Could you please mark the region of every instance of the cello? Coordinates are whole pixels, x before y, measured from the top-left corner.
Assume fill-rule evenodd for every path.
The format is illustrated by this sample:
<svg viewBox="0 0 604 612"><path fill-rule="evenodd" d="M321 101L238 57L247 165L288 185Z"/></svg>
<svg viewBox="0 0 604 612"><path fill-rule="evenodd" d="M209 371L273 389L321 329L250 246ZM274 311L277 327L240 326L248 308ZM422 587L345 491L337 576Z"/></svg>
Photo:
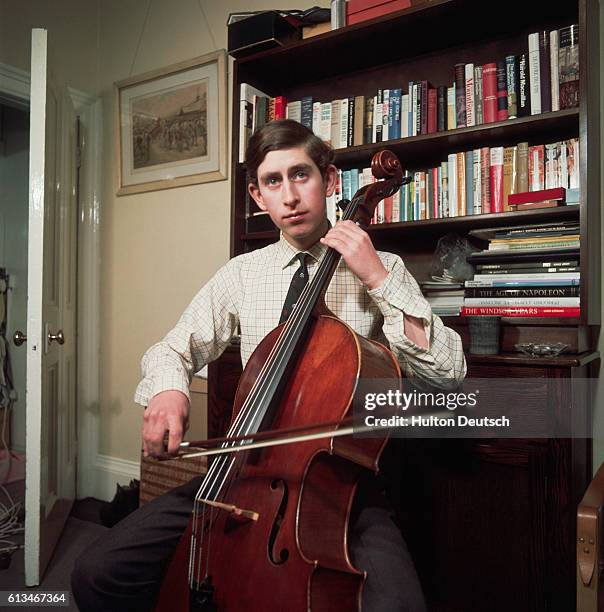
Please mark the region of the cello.
<svg viewBox="0 0 604 612"><path fill-rule="evenodd" d="M242 374L235 397L232 422L219 455L213 459L195 499L192 515L165 573L154 609L158 612L171 611L223 612L281 610L323 612L360 610L365 573L354 567L348 554L347 533L351 507L359 478L369 470L377 473L379 459L386 444L386 436L363 438L342 435L342 424L350 419L360 379L401 379L400 367L392 353L384 345L360 336L325 307L324 295L342 256L329 247L287 321L270 332L255 349ZM360 189L346 207L342 218L367 226L379 201L395 193L405 181L399 161L390 151L381 151L372 158L372 173L381 180ZM325 433L290 445L276 444L257 450L252 441L255 434L268 430L297 432L316 428L317 421L325 423Z"/></svg>

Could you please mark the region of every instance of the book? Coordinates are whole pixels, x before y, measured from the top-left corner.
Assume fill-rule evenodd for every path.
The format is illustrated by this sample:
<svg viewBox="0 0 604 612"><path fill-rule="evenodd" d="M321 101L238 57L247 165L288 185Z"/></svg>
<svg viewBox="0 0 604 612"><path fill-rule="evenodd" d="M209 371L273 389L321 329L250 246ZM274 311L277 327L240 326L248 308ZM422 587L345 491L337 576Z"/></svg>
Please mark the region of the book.
<svg viewBox="0 0 604 612"><path fill-rule="evenodd" d="M544 145L536 145L532 146L529 146L528 167L529 173L529 191L536 191L543 190L545 185L544 180Z"/></svg>
<svg viewBox="0 0 604 612"><path fill-rule="evenodd" d="M483 281L490 283L498 280L507 282L518 281L531 281L534 285L536 281L549 281L555 283L562 280L580 280L580 272L564 272L552 274L545 272L537 273L520 273L512 275L500 274L475 274L473 281L466 281L466 286L480 286L474 283L479 283Z"/></svg>
<svg viewBox="0 0 604 612"><path fill-rule="evenodd" d="M437 132L445 131L448 129L447 124L447 86L439 86L437 89Z"/></svg>
<svg viewBox="0 0 604 612"><path fill-rule="evenodd" d="M490 150L490 198L491 196L490 212L499 213L504 211L503 200L503 161L504 147L492 147Z"/></svg>
<svg viewBox="0 0 604 612"><path fill-rule="evenodd" d="M491 213L490 168L490 151L489 147L483 147L479 150L481 151L480 159L481 171L481 213Z"/></svg>
<svg viewBox="0 0 604 612"><path fill-rule="evenodd" d="M457 159L456 154L448 154L447 163L448 161L447 170L448 200L448 217L454 217L458 216L458 199L457 188L458 184L457 169Z"/></svg>
<svg viewBox="0 0 604 612"><path fill-rule="evenodd" d="M286 116L287 118L301 123L302 113L302 101L294 101L288 103L286 109Z"/></svg>
<svg viewBox="0 0 604 612"><path fill-rule="evenodd" d="M312 115L312 131L316 136L321 137L321 114L322 102L313 102Z"/></svg>
<svg viewBox="0 0 604 612"><path fill-rule="evenodd" d="M528 192L529 188L529 178L528 161L529 147L528 142L522 142L517 144L517 188L516 193Z"/></svg>
<svg viewBox="0 0 604 612"><path fill-rule="evenodd" d="M565 205L565 203L560 201L554 200L547 200L545 201L513 205L510 205L510 210L515 211L538 209L552 208Z"/></svg>
<svg viewBox="0 0 604 612"><path fill-rule="evenodd" d="M506 307L502 306L471 307L463 306L460 312L460 316L490 316L513 317L580 317L580 307L539 307L533 306L529 307L515 306L510 306Z"/></svg>
<svg viewBox="0 0 604 612"><path fill-rule="evenodd" d="M560 187L549 189L543 189L536 191L527 191L511 194L509 198L509 204L514 205L539 202L550 200L559 200L563 201L565 198L565 189Z"/></svg>
<svg viewBox="0 0 604 612"><path fill-rule="evenodd" d="M550 112L552 108L551 101L551 74L550 51L550 40L548 31L541 31L538 36L539 40L539 67L541 99L541 112Z"/></svg>
<svg viewBox="0 0 604 612"><path fill-rule="evenodd" d="M465 64L465 104L466 124L467 128L476 125L475 120L475 100L474 77L474 64L470 63Z"/></svg>
<svg viewBox="0 0 604 612"><path fill-rule="evenodd" d="M474 207L474 152L471 150L461 154L465 156L465 213L463 214L470 215L475 214Z"/></svg>
<svg viewBox="0 0 604 612"><path fill-rule="evenodd" d="M287 98L284 96L277 96L274 98L275 114L274 119L285 119L287 110Z"/></svg>
<svg viewBox="0 0 604 612"><path fill-rule="evenodd" d="M466 199L466 182L465 153L460 152L455 154L457 167L457 205L456 216L464 216L467 214Z"/></svg>
<svg viewBox="0 0 604 612"><path fill-rule="evenodd" d="M514 262L521 261L548 261L557 260L563 256L572 257L579 257L579 249L575 248L562 247L549 249L547 252L536 252L530 249L523 251L518 250L511 253L507 253L495 251L482 251L468 255L466 259L470 263L489 263L495 261L500 263L510 261Z"/></svg>
<svg viewBox="0 0 604 612"><path fill-rule="evenodd" d="M466 104L465 81L465 63L459 63L454 66L455 86L455 100L456 122L456 128L466 127Z"/></svg>
<svg viewBox="0 0 604 612"><path fill-rule="evenodd" d="M483 115L484 123L491 123L497 121L497 67L496 63L490 63L483 65Z"/></svg>
<svg viewBox="0 0 604 612"><path fill-rule="evenodd" d="M365 99L364 126L363 144L369 144L373 143L373 115L374 101L373 97L368 96Z"/></svg>
<svg viewBox="0 0 604 612"><path fill-rule="evenodd" d="M429 134L437 132L437 90L434 88L429 88L428 91L427 114L427 133Z"/></svg>
<svg viewBox="0 0 604 612"><path fill-rule="evenodd" d="M312 96L303 96L301 103L301 123L306 127L311 130L313 128L312 124L313 108L313 100Z"/></svg>
<svg viewBox="0 0 604 612"><path fill-rule="evenodd" d="M330 118L330 125L329 138L323 140L329 141L332 147L336 149L341 147L340 138L340 130L341 100L332 100L330 104L331 109Z"/></svg>
<svg viewBox="0 0 604 612"><path fill-rule="evenodd" d="M457 128L456 117L456 99L455 84L452 86L447 88L447 130L451 130Z"/></svg>
<svg viewBox="0 0 604 612"><path fill-rule="evenodd" d="M539 42L539 33L531 33L528 37L528 48L529 46L528 60L530 87L530 101L531 115L541 114L541 86L540 65Z"/></svg>
<svg viewBox="0 0 604 612"><path fill-rule="evenodd" d="M519 79L518 66L518 58L514 55L509 55L505 57L506 72L507 102L508 118L512 119L518 117L518 83Z"/></svg>
<svg viewBox="0 0 604 612"><path fill-rule="evenodd" d="M482 158L481 149L475 149L473 152L473 191L474 195L473 214L482 214Z"/></svg>
<svg viewBox="0 0 604 612"><path fill-rule="evenodd" d="M580 297L580 286L575 285L573 286L549 286L541 287L537 286L529 287L507 288L495 287L469 287L465 289L464 297L471 298L495 298L499 297L504 298L541 297Z"/></svg>
<svg viewBox="0 0 604 612"><path fill-rule="evenodd" d="M531 115L530 102L530 86L528 62L528 53L519 54L518 61L518 74L519 74L517 103L518 107L518 116L522 117Z"/></svg>
<svg viewBox="0 0 604 612"><path fill-rule="evenodd" d="M559 30L552 30L550 33L550 59L551 93L551 110L556 111L560 110L559 89L560 85L559 80Z"/></svg>
<svg viewBox="0 0 604 612"><path fill-rule="evenodd" d="M353 139L352 146L359 146L364 144L364 116L366 101L364 96L355 96L354 100L353 131Z"/></svg>
<svg viewBox="0 0 604 612"><path fill-rule="evenodd" d="M575 24L559 29L559 81L560 85L559 92L559 97L560 109L565 109L579 106L579 43L578 34L579 30L578 25Z"/></svg>
<svg viewBox="0 0 604 612"><path fill-rule="evenodd" d="M573 138L566 141L566 157L567 163L568 185L569 189L580 189L579 176L579 142L577 138Z"/></svg>
<svg viewBox="0 0 604 612"><path fill-rule="evenodd" d="M507 83L506 68L506 64L505 60L496 61L497 101L497 108L496 121L502 121L508 119Z"/></svg>
<svg viewBox="0 0 604 612"><path fill-rule="evenodd" d="M557 306L580 307L580 297L535 297L531 298L523 297L504 297L502 298L464 298L464 305L469 306Z"/></svg>
<svg viewBox="0 0 604 612"><path fill-rule="evenodd" d="M254 96L268 98L269 96L260 90L247 83L243 82L240 87L240 121L239 142L238 161L242 164L245 160L245 154L249 140L253 134L254 118Z"/></svg>
<svg viewBox="0 0 604 612"><path fill-rule="evenodd" d="M319 133L319 137L327 143L331 144L332 130L332 102L327 102L325 103L321 103L320 110Z"/></svg>
<svg viewBox="0 0 604 612"><path fill-rule="evenodd" d="M505 212L510 209L509 201L508 199L511 194L515 194L517 189L517 146L505 147L503 155L503 208Z"/></svg>
<svg viewBox="0 0 604 612"><path fill-rule="evenodd" d="M390 110L390 89L383 89L382 92L382 141L386 141L390 139L389 130L390 121L389 123Z"/></svg>
<svg viewBox="0 0 604 612"><path fill-rule="evenodd" d="M484 123L483 112L483 67L480 65L474 65L474 89L475 111L475 125L480 125Z"/></svg>
<svg viewBox="0 0 604 612"><path fill-rule="evenodd" d="M477 271L496 270L520 270L530 268L542 268L559 270L560 268L575 267L579 265L579 259L569 259L555 262L513 262L503 263L479 264L475 267Z"/></svg>

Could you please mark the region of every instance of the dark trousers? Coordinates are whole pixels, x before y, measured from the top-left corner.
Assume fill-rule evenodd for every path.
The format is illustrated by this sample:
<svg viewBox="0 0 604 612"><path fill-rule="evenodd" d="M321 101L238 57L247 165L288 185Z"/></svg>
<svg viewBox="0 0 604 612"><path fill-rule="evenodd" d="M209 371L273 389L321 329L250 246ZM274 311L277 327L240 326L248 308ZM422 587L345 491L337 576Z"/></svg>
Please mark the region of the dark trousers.
<svg viewBox="0 0 604 612"><path fill-rule="evenodd" d="M81 612L128 612L152 610L164 571L191 515L194 497L201 483L200 477L152 501L128 516L105 534L77 559L72 576L72 590ZM425 604L416 571L400 531L392 520L390 510L384 496L371 484L364 484L356 498L351 517L350 554L356 567L366 571L368 576L363 591L363 612L425 612Z"/></svg>

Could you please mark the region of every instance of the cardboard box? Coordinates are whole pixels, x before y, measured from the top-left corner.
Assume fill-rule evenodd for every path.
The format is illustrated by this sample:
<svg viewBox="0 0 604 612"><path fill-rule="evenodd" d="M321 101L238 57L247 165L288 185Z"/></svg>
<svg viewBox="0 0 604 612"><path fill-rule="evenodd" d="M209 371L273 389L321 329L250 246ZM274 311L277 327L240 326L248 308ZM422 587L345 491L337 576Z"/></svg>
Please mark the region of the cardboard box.
<svg viewBox="0 0 604 612"><path fill-rule="evenodd" d="M302 29L302 35L303 39L309 38L315 36L331 31L331 22L324 22L308 26L304 26Z"/></svg>
<svg viewBox="0 0 604 612"><path fill-rule="evenodd" d="M412 3L411 0L349 0L347 3L347 25L350 25L368 20L396 11L411 7Z"/></svg>

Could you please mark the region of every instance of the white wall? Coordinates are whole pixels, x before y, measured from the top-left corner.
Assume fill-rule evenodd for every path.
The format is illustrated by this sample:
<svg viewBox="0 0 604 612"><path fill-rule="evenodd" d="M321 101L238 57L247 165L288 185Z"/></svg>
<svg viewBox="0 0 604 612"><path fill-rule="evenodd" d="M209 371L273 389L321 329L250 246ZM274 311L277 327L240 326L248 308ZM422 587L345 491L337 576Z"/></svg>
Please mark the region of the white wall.
<svg viewBox="0 0 604 612"><path fill-rule="evenodd" d="M5 267L9 275L7 334L9 358L13 375L13 383L18 393L17 401L13 404L12 415L12 448L21 451L25 448L25 366L26 356L25 345L16 348L12 342L12 336L17 329L26 332L28 200L29 122L28 112L4 106L4 138L0 145L0 267Z"/></svg>

